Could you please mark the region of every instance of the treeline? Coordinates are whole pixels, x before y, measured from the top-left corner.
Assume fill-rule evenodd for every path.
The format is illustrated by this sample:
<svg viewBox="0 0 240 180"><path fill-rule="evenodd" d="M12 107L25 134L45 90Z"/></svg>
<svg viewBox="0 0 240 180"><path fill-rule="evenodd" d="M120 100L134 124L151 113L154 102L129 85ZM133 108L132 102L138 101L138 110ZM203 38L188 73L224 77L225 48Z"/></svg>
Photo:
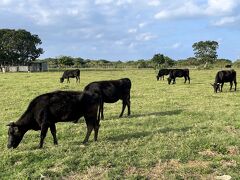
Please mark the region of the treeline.
<svg viewBox="0 0 240 180"><path fill-rule="evenodd" d="M237 67L240 67L240 60L233 63L232 62L231 60L225 59L217 59L213 62L203 62L200 60L194 57L186 58L188 59L174 60L161 54L156 54L158 55L154 55L152 59L147 59L119 61L112 61L101 59L98 60L84 59L80 57L62 56L54 58L48 58L41 60L48 63L49 68L154 68L154 69L174 67L186 67L210 69L216 67L220 68L224 68L226 64L230 64Z"/></svg>

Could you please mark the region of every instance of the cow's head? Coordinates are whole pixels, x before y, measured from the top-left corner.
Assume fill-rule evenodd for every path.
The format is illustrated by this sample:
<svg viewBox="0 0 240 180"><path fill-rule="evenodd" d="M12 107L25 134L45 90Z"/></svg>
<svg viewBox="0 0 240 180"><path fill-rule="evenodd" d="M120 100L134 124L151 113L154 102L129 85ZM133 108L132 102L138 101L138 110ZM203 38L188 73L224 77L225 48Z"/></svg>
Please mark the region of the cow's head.
<svg viewBox="0 0 240 180"><path fill-rule="evenodd" d="M64 82L64 78L61 77L60 79L60 83L63 83Z"/></svg>
<svg viewBox="0 0 240 180"><path fill-rule="evenodd" d="M10 123L6 126L9 126L8 135L8 143L7 147L10 148L16 148L18 146L22 139L23 138L24 132L20 130L20 128L13 122Z"/></svg>
<svg viewBox="0 0 240 180"><path fill-rule="evenodd" d="M167 79L168 81L169 86L170 84L172 79L169 77Z"/></svg>
<svg viewBox="0 0 240 180"><path fill-rule="evenodd" d="M158 74L157 77L156 75L157 81L158 81L160 77L159 76Z"/></svg>
<svg viewBox="0 0 240 180"><path fill-rule="evenodd" d="M217 93L217 91L220 91L220 83L215 83L210 85L214 86L213 87L215 93Z"/></svg>

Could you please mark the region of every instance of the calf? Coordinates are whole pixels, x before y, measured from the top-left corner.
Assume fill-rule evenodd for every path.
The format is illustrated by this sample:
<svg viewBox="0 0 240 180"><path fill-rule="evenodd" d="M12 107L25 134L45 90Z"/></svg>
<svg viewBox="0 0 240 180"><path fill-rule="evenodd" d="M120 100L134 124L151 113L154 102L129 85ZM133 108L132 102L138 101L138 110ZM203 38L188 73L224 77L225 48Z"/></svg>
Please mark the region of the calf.
<svg viewBox="0 0 240 180"><path fill-rule="evenodd" d="M122 109L121 113L119 117L122 117L123 114L126 106L128 107L128 115L130 115L130 95L131 83L130 79L126 78L122 78L124 79L115 80L103 81L99 81L93 82L87 85L84 89L84 91L90 91L90 92L98 94L100 98L100 102L99 115L99 117L101 112L101 119L104 119L103 111L104 107L103 108L104 103L114 103L118 101L120 98L122 101Z"/></svg>
<svg viewBox="0 0 240 180"><path fill-rule="evenodd" d="M233 66L231 64L227 64L226 66L225 64L225 68L231 68Z"/></svg>
<svg viewBox="0 0 240 180"><path fill-rule="evenodd" d="M218 72L217 73L215 79L215 80L214 84L210 84L213 86L215 94L216 93L218 92L216 91L222 92L222 89L225 82L230 82L230 91L232 88L233 82L235 86L235 89L234 89L236 92L236 84L237 86L236 77L236 71L232 70L223 70Z"/></svg>
<svg viewBox="0 0 240 180"><path fill-rule="evenodd" d="M30 103L27 109L18 121L8 124L9 128L8 133L8 148L16 148L21 141L25 133L29 130L41 130L40 141L39 146L41 149L49 127L55 144L58 144L56 134L56 128L55 123L60 122L69 122L71 121L76 122L80 117L84 116L87 126L87 132L84 141L85 144L88 140L93 128L95 133L94 139L97 140L99 127L99 120L97 117L99 102L98 96L90 93L91 92L62 91L57 91L55 92L47 93L39 96L33 99Z"/></svg>
<svg viewBox="0 0 240 180"><path fill-rule="evenodd" d="M170 71L170 69L160 69L157 76L156 75L157 79L158 82L159 78L161 78L162 77L164 81L164 75L168 75Z"/></svg>
<svg viewBox="0 0 240 180"><path fill-rule="evenodd" d="M78 69L74 69L76 70L68 70L64 71L64 72L61 78L60 79L60 83L63 83L65 78L66 80L67 78L67 82L70 83L69 77L70 78L76 78L76 82L79 82L80 84L80 70Z"/></svg>
<svg viewBox="0 0 240 180"><path fill-rule="evenodd" d="M171 84L172 79L173 81L172 85L173 84L177 83L175 81L176 77L184 77L185 79L184 83L186 83L187 79L188 80L190 85L189 69L172 69L171 71L170 69L168 80L168 84Z"/></svg>

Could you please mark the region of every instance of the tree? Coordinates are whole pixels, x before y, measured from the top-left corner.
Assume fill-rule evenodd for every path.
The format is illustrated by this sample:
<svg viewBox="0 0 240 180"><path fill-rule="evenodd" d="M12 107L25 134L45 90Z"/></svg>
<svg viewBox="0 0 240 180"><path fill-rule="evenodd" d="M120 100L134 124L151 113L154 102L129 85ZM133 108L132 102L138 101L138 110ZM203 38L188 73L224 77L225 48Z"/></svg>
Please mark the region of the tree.
<svg viewBox="0 0 240 180"><path fill-rule="evenodd" d="M0 53L1 61L6 63L15 65L24 64L28 64L35 60L43 53L43 49L41 48L37 48L38 45L42 44L41 39L37 36L39 35L33 35L29 32L25 30L21 29L20 30L8 29L0 29Z"/></svg>
<svg viewBox="0 0 240 180"><path fill-rule="evenodd" d="M70 66L74 65L74 61L72 57L68 56L60 56L59 61L58 59L59 64L61 67L66 66Z"/></svg>
<svg viewBox="0 0 240 180"><path fill-rule="evenodd" d="M208 62L213 63L217 58L218 57L217 52L218 46L219 48L218 42L214 41L200 41L198 42L197 42L192 45L195 56L195 57L203 63Z"/></svg>
<svg viewBox="0 0 240 180"><path fill-rule="evenodd" d="M175 62L173 62L175 61L167 56L163 56L165 55L158 53L160 54L155 54L151 60L155 66L158 65L156 66L166 67L164 68L171 66L173 66Z"/></svg>
<svg viewBox="0 0 240 180"><path fill-rule="evenodd" d="M83 58L79 57L78 58L74 58L74 66L79 67L83 67L86 63Z"/></svg>
<svg viewBox="0 0 240 180"><path fill-rule="evenodd" d="M157 65L164 64L165 62L164 55L159 53L160 54L155 54L152 59L152 62L156 64Z"/></svg>

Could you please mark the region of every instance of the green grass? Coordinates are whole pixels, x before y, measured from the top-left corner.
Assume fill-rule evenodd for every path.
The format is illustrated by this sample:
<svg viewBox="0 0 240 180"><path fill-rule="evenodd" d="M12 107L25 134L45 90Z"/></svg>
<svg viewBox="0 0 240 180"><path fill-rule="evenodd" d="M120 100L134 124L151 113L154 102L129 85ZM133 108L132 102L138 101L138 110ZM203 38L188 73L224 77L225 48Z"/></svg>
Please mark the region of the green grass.
<svg viewBox="0 0 240 180"><path fill-rule="evenodd" d="M240 159L239 153L240 149L240 89L236 92L229 92L229 84L225 84L223 92L215 94L209 83L212 83L217 70L190 70L191 84L184 84L182 78L178 78L175 85L168 85L166 81L156 81L154 70L123 70L121 71L82 71L80 86L72 78L70 84L65 83L59 84L60 72L38 73L12 73L0 74L0 160L0 179L38 179L42 176L53 179L148 179L209 179L226 174L231 176L235 179L239 179ZM81 90L90 82L98 80L116 79L128 76L132 80L131 103L132 115L128 118L125 111L124 118L117 118L121 110L121 101L114 104L105 104L105 119L101 123L98 142L93 142L93 136L90 137L90 142L86 145L81 145L87 130L83 118L77 124L69 123L57 123L58 146L54 146L51 134L47 134L43 150L38 148L40 130L27 132L18 148L13 150L7 150L7 128L6 124L10 121L16 121L25 110L32 99L38 95L55 90Z"/></svg>

